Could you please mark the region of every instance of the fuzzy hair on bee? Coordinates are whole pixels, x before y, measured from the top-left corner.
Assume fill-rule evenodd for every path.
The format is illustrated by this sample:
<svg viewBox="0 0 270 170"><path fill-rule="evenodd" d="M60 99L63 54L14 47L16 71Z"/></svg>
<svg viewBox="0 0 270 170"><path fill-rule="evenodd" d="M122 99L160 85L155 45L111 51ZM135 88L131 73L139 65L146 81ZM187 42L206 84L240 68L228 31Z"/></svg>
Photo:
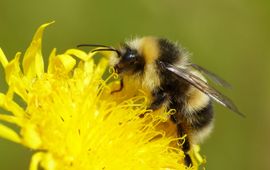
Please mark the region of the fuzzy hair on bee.
<svg viewBox="0 0 270 170"><path fill-rule="evenodd" d="M230 86L227 82L220 78L216 75L200 66L191 62L189 52L177 44L166 39L148 36L134 39L121 44L119 48L101 45L83 44L79 46L95 46L99 48L92 51L113 51L110 58L110 64L121 77L121 81L119 89L111 92L114 93L120 92L124 87L130 84L126 82L133 82L137 89L142 89L150 95L151 101L148 109L157 110L162 107L176 110L175 114L171 115L170 120L177 126L177 133L179 137L186 135L185 139L180 139L182 149L185 154L185 162L187 166L192 166L192 161L189 152L193 144L197 144L203 141L209 134L213 127L213 101L218 103L243 116L231 100L219 92L208 84L203 74L216 83L225 87Z"/></svg>

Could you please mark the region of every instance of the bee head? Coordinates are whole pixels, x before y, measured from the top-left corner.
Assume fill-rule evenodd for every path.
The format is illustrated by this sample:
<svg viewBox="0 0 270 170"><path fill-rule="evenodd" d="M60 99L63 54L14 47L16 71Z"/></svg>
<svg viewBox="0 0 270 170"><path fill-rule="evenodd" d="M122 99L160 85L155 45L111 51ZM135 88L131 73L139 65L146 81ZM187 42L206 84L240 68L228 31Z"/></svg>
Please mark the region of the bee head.
<svg viewBox="0 0 270 170"><path fill-rule="evenodd" d="M117 73L122 74L120 73L127 74L133 74L138 73L143 71L145 62L143 56L139 53L138 49L132 48L129 45L125 44L118 50L119 52L119 53L116 59L111 59L116 61L110 63L112 64L112 65L115 69Z"/></svg>
<svg viewBox="0 0 270 170"><path fill-rule="evenodd" d="M154 37L149 36L147 37L136 38L130 41L128 41L121 45L119 49L118 48L119 53L118 58L112 57L111 62L112 60L111 65L114 66L115 70L119 73L124 74L139 74L146 71L147 67L147 66L155 64L156 60L158 59L159 53L159 46L158 39Z"/></svg>

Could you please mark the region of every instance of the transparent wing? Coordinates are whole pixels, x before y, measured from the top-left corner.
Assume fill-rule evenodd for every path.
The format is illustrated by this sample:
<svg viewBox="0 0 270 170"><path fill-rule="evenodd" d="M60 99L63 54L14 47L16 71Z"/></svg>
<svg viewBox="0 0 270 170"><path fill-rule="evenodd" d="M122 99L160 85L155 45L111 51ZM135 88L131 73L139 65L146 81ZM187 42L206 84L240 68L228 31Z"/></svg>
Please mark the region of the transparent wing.
<svg viewBox="0 0 270 170"><path fill-rule="evenodd" d="M231 86L228 82L221 78L217 75L206 69L201 66L192 63L191 66L195 69L204 74L210 79L214 82L219 85L227 88L231 88Z"/></svg>
<svg viewBox="0 0 270 170"><path fill-rule="evenodd" d="M167 63L162 63L165 67L165 69L173 73L180 78L184 79L196 88L207 95L213 100L222 105L228 108L234 112L244 117L245 115L241 113L235 105L230 99L219 92L214 88L210 86L204 81L195 75L186 70Z"/></svg>

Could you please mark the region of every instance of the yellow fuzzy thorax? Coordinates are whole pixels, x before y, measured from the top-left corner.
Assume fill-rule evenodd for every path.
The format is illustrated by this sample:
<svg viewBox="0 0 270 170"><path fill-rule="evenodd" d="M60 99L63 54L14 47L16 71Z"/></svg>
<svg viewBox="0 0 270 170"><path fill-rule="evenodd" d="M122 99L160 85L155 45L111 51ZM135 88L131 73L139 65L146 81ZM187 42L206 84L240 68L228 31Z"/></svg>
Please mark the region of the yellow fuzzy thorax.
<svg viewBox="0 0 270 170"><path fill-rule="evenodd" d="M0 60L4 68L6 81L8 85L8 91L0 94L0 107L9 113L0 113L0 120L14 124L19 127L19 133L5 125L0 123L0 137L7 139L25 146L35 151L28 169L36 170L40 167L46 170L108 170L132 169L136 170L153 169L177 169L182 170L187 169L183 163L184 154L179 147L173 147L171 143L177 141L177 137L166 135L164 131L156 128L161 122L166 122L170 111L162 114L148 114L142 118L139 115L152 111L147 110L148 99L143 93L120 101L110 94L111 88L117 85L118 81L112 81L117 74L113 73L102 79L108 67L108 60L104 57L96 64L93 59L94 53L88 53L75 49L70 49L62 54L57 54L54 48L49 57L48 67L44 69L43 57L41 51L41 42L44 29L50 24L44 24L37 31L29 47L23 57L21 66L20 59L21 53L17 53L13 59L9 62L0 47ZM193 147L194 166L188 169L197 169L202 160L197 147ZM17 102L19 98L22 102Z"/></svg>

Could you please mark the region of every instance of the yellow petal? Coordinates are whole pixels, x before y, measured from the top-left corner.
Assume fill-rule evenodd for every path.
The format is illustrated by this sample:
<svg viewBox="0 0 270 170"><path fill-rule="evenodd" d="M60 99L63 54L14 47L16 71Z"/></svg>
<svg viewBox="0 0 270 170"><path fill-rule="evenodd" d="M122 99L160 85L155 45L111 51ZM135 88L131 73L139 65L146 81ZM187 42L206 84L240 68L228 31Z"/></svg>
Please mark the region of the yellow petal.
<svg viewBox="0 0 270 170"><path fill-rule="evenodd" d="M30 79L31 79L36 76L40 77L39 76L43 73L44 73L44 66L42 54L41 49L41 45L43 33L44 29L49 25L53 23L53 22L45 24L44 24L38 28L37 32L36 32L30 45L25 53L23 60L23 70L25 75Z"/></svg>
<svg viewBox="0 0 270 170"><path fill-rule="evenodd" d="M55 72L58 72L67 73L73 69L76 64L76 60L70 55L66 54L56 55L56 49L53 49L49 57L48 72L49 73L53 73L58 74Z"/></svg>
<svg viewBox="0 0 270 170"><path fill-rule="evenodd" d="M89 55L92 56L96 55L98 53L107 58L111 57L113 54L116 55L117 55L115 51L105 51L107 50L103 51L94 51L94 50L103 49L103 47L99 47L92 50L93 51L95 52L90 52Z"/></svg>
<svg viewBox="0 0 270 170"><path fill-rule="evenodd" d="M12 60L6 65L5 69L6 81L8 84L9 85L11 84L12 78L13 77L21 77L22 75L22 73L19 65L19 61L21 53L20 52L16 53L16 54L13 60Z"/></svg>
<svg viewBox="0 0 270 170"><path fill-rule="evenodd" d="M0 124L0 136L3 138L5 138L16 143L20 143L21 141L20 137L19 136L15 131L8 127L3 125L4 124Z"/></svg>
<svg viewBox="0 0 270 170"><path fill-rule="evenodd" d="M27 146L33 149L37 149L41 147L42 142L39 134L37 131L37 129L36 125L32 124L25 124L22 130L21 129L21 134L23 137L22 143Z"/></svg>
<svg viewBox="0 0 270 170"><path fill-rule="evenodd" d="M36 153L32 156L32 157L30 165L29 170L38 170L39 169L39 165L42 159L43 159L43 155L46 154L42 152L38 152Z"/></svg>
<svg viewBox="0 0 270 170"><path fill-rule="evenodd" d="M4 114L0 114L0 120L2 120L10 123L15 124L19 126L23 125L22 124L21 120L17 117L9 115Z"/></svg>
<svg viewBox="0 0 270 170"><path fill-rule="evenodd" d="M70 49L66 51L65 54L72 55L73 55L84 61L89 60L90 56L86 53L80 50L76 49Z"/></svg>
<svg viewBox="0 0 270 170"><path fill-rule="evenodd" d="M201 164L206 163L206 159L201 156L199 152L200 152L200 146L199 145L195 145L194 150L194 154L200 165Z"/></svg>
<svg viewBox="0 0 270 170"><path fill-rule="evenodd" d="M41 163L41 167L42 167L47 170L55 170L56 168L56 163L53 158L52 154L48 153L46 153L45 155L44 153L43 159Z"/></svg>
<svg viewBox="0 0 270 170"><path fill-rule="evenodd" d="M56 168L56 164L51 154L50 153L38 152L36 153L32 156L32 157L30 165L29 170L36 170L40 169L40 165L42 168L42 169L51 170L55 170Z"/></svg>
<svg viewBox="0 0 270 170"><path fill-rule="evenodd" d="M57 58L59 59L63 66L66 72L67 72L71 71L74 67L76 63L76 60L72 57L70 55L66 55L65 54L61 55L58 55Z"/></svg>
<svg viewBox="0 0 270 170"><path fill-rule="evenodd" d="M5 110L9 111L14 115L17 117L21 117L25 116L26 113L24 111L17 103L12 100L2 93L0 93L0 107L4 108Z"/></svg>
<svg viewBox="0 0 270 170"><path fill-rule="evenodd" d="M5 68L6 81L7 83L10 87L11 90L11 88L25 101L27 101L26 83L24 80L22 72L20 68L20 62L19 64L20 58L21 53L17 53L15 56L15 58L8 63Z"/></svg>
<svg viewBox="0 0 270 170"><path fill-rule="evenodd" d="M8 63L8 61L4 53L0 47L0 61L4 68L5 68Z"/></svg>
<svg viewBox="0 0 270 170"><path fill-rule="evenodd" d="M55 68L53 67L55 67L54 62L56 55L56 48L54 48L51 52L49 56L48 70L46 71L49 73L54 73L55 72Z"/></svg>

